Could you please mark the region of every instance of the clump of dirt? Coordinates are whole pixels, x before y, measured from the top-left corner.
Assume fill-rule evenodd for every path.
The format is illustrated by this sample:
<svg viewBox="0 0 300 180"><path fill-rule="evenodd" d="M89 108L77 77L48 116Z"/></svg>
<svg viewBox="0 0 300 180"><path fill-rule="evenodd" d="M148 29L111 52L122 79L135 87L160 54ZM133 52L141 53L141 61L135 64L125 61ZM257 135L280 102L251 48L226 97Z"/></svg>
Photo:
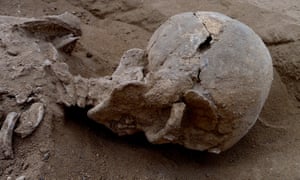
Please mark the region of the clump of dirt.
<svg viewBox="0 0 300 180"><path fill-rule="evenodd" d="M175 145L153 145L148 143L143 135L139 135L128 137L118 137L104 127L90 120L86 116L87 109L81 109L74 107L62 110L56 106L47 107L54 115L46 115L38 129L29 137L22 139L18 137L14 138L14 146L15 158L11 160L0 160L0 178L5 180L8 176L14 178L24 175L29 179L181 179L295 179L300 177L300 152L300 121L300 71L299 51L300 47L300 23L293 18L299 17L300 4L294 0L285 1L289 6L281 7L281 1L265 1L262 5L258 0L253 5L251 1L229 0L216 1L202 0L173 0L167 1L151 0L124 0L120 1L98 0L79 1L73 0L57 0L53 1L47 0L38 1L32 0L23 1L22 0L0 1L1 14L23 17L35 17L52 14L60 14L66 11L73 13L81 19L83 34L76 46L72 56L66 57L66 62L70 67L71 72L75 75L79 74L85 77L96 77L111 74L115 69L123 52L131 47L144 48L154 30L168 17L181 12L197 10L216 11L223 13L244 22L251 27L259 34L267 45L272 55L275 72L274 80L269 97L257 122L247 135L236 145L231 149L219 155L214 155L196 151L187 150ZM7 112L15 110L17 106L14 99L0 94L0 121L2 123ZM19 83L19 88L24 88L27 82ZM38 79L45 84L49 81ZM267 2L273 3L271 9ZM6 68L1 63L1 68Z"/></svg>

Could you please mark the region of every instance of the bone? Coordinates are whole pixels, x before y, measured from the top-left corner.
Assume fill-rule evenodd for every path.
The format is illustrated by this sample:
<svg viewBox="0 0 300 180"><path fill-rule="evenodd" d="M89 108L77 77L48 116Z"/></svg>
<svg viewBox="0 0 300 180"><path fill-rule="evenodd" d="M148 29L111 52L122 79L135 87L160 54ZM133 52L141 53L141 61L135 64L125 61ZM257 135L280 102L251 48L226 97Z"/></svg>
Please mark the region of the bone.
<svg viewBox="0 0 300 180"><path fill-rule="evenodd" d="M15 179L17 180L26 180L26 176L20 176Z"/></svg>
<svg viewBox="0 0 300 180"><path fill-rule="evenodd" d="M256 121L270 90L273 74L272 60L268 50L259 37L247 25L216 12L188 12L180 14L171 17L156 30L151 38L145 51L137 49L128 50L124 54L117 69L112 75L112 90L104 92L97 86L91 86L89 94L92 94L88 99L93 99L92 91L100 94L96 99L102 96L102 100L88 111L88 117L106 126L119 135L131 134L135 132L143 131L150 142L155 143L171 143L180 144L188 148L202 151L206 150L213 153L219 153L231 147L236 143L246 134ZM130 124L125 123L130 120Z"/></svg>
<svg viewBox="0 0 300 180"><path fill-rule="evenodd" d="M145 64L147 63L144 57L145 55L145 51L137 48L133 49L131 49L124 53L122 57L119 65L115 72L113 73L112 77L114 81L117 81L123 83L134 80L141 81L144 77L144 76L143 72Z"/></svg>
<svg viewBox="0 0 300 180"><path fill-rule="evenodd" d="M61 50L68 54L72 54L71 53L73 50L75 46L76 42L79 38L80 37L74 37L73 34L71 34L61 37L57 38L53 41L53 45L54 45L56 49Z"/></svg>
<svg viewBox="0 0 300 180"><path fill-rule="evenodd" d="M177 139L176 130L179 130L181 125L181 123L184 113L186 106L184 103L176 103L172 105L170 116L164 128L158 131L159 132L147 131L145 133L148 140L153 143L164 143L170 141L174 141Z"/></svg>
<svg viewBox="0 0 300 180"><path fill-rule="evenodd" d="M19 92L20 93L15 96L16 97L16 101L18 104L22 104L26 102L27 101L29 97L32 92L32 87L28 85L26 85L23 89L23 90Z"/></svg>
<svg viewBox="0 0 300 180"><path fill-rule="evenodd" d="M27 21L20 25L21 28L24 29L29 32L45 38L48 39L52 37L57 37L72 34L75 36L80 36L82 33L80 27L80 20L75 16L67 12L65 13L60 15L48 16L43 17L45 18L37 19L31 19Z"/></svg>
<svg viewBox="0 0 300 180"><path fill-rule="evenodd" d="M86 106L86 102L88 94L88 83L87 79L84 78L80 76L75 76L74 78L74 82L76 90L77 100L77 105L82 108L84 108Z"/></svg>
<svg viewBox="0 0 300 180"><path fill-rule="evenodd" d="M64 13L59 15L47 16L44 18L50 21L50 23L56 24L61 26L67 29L71 32L76 36L81 36L82 34L80 26L81 23L79 18L76 16L68 12L66 12Z"/></svg>
<svg viewBox="0 0 300 180"><path fill-rule="evenodd" d="M61 102L67 106L72 106L76 105L77 98L76 93L76 91L74 83L74 78L72 74L70 73L68 65L65 63L52 63L50 67L55 76L56 76L61 83L57 85L58 94L59 98L58 101Z"/></svg>
<svg viewBox="0 0 300 180"><path fill-rule="evenodd" d="M10 112L6 117L5 121L4 122L0 131L0 159L11 159L14 157L13 152L12 146L13 130L18 119L18 113L14 112Z"/></svg>
<svg viewBox="0 0 300 180"><path fill-rule="evenodd" d="M43 119L45 112L44 105L41 103L35 103L31 105L31 106L28 110L21 114L19 126L15 129L15 132L23 138L27 137L28 136L38 127L40 123Z"/></svg>

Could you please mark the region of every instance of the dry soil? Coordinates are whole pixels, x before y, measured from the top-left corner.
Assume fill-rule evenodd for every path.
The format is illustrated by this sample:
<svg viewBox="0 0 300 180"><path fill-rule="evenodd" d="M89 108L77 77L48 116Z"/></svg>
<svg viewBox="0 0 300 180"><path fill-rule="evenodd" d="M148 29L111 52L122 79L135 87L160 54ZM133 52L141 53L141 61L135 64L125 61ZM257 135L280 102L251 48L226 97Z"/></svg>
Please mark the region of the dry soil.
<svg viewBox="0 0 300 180"><path fill-rule="evenodd" d="M38 129L30 137L23 139L15 136L14 141L15 160L0 160L0 179L14 178L23 175L30 179L181 179L300 179L300 0L257 0L253 1L231 0L102 0L0 0L0 14L22 17L35 17L46 15L58 14L68 11L79 17L82 22L83 35L76 47L72 57L67 60L73 74L80 74L85 77L96 77L111 74L116 67L122 54L126 50L134 47L145 48L148 40L155 29L170 16L180 12L200 10L209 11L217 11L244 22L260 35L268 47L272 55L275 72L273 85L268 99L256 124L244 138L231 149L218 155L188 150L176 145L151 145L142 134L125 137L119 137L104 127L86 118L86 109L70 108L63 110L55 109L57 116L46 117ZM85 54L88 52L93 56L88 58ZM64 113L64 119L59 117Z"/></svg>

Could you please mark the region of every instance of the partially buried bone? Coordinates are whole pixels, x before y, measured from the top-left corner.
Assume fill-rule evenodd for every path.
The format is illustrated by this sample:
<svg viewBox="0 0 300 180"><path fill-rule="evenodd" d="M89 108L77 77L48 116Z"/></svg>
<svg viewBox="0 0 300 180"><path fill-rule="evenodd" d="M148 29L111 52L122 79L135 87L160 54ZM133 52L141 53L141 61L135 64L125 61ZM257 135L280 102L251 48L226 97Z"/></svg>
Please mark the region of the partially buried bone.
<svg viewBox="0 0 300 180"><path fill-rule="evenodd" d="M15 130L15 132L23 138L24 138L31 134L38 126L43 119L45 111L44 109L44 105L41 103L33 103L30 108L26 111L21 114L18 127Z"/></svg>
<svg viewBox="0 0 300 180"><path fill-rule="evenodd" d="M116 70L111 76L87 79L79 76L74 76L69 72L67 63L57 62L50 65L53 73L59 82L57 88L60 102L68 106L77 106L81 107L92 106L88 113L90 118L106 126L119 135L127 135L142 131L151 143L171 143L180 144L190 149L207 150L214 153L218 153L231 147L243 137L254 124L268 95L272 80L272 61L269 53L262 41L249 27L236 20L216 12L188 12L173 16L159 27L152 36L146 49L132 49L125 52Z"/></svg>
<svg viewBox="0 0 300 180"><path fill-rule="evenodd" d="M88 111L88 116L94 120L106 126L120 135L132 134L136 132L143 131L150 142L155 143L174 143L183 145L187 148L218 153L231 147L243 137L254 124L268 95L272 80L272 61L268 50L259 37L247 26L238 21L221 14L213 12L188 12L173 16L157 29L150 40L146 51L130 50L126 52L111 79L112 89L105 99Z"/></svg>
<svg viewBox="0 0 300 180"><path fill-rule="evenodd" d="M69 54L72 52L76 44L76 41L80 38L78 37L74 37L73 34L71 34L57 38L53 40L53 44L55 47L57 49Z"/></svg>
<svg viewBox="0 0 300 180"><path fill-rule="evenodd" d="M6 117L6 118L1 128L0 133L0 159L9 159L13 158L12 139L13 134L13 130L17 121L18 117L18 113L14 112L10 112Z"/></svg>
<svg viewBox="0 0 300 180"><path fill-rule="evenodd" d="M43 38L53 38L70 34L72 34L75 36L80 36L82 33L80 27L80 20L75 16L67 12L64 12L66 13L60 15L46 16L44 18L36 19L29 20L20 25L19 26L24 29L33 34Z"/></svg>
<svg viewBox="0 0 300 180"><path fill-rule="evenodd" d="M3 67L0 72L1 81L0 94L0 118L2 126L0 133L0 159L6 159L13 158L12 141L14 129L17 119L20 117L20 122L14 131L22 137L30 135L39 125L44 117L47 103L54 103L49 96L51 90L58 91L64 93L64 99L67 99L67 95L72 93L74 83L67 86L60 86L56 87L55 85L62 81L66 82L75 80L78 89L82 89L82 91L78 91L78 97L82 93L83 98L71 97L70 103L76 102L83 107L85 106L85 94L88 83L84 86L82 82L86 82L79 77L74 79L73 76L58 80L54 78L44 70L55 62L63 62L65 57L63 53L71 53L79 36L81 36L80 21L77 17L69 13L65 13L61 15L49 16L38 18L26 18L7 16L0 16L0 66ZM20 110L24 111L19 117L19 113L11 112L6 117L6 115L13 107L16 112ZM42 103L34 103L27 109L28 104L33 102L44 102ZM64 71L65 66L60 66L60 70ZM49 90L43 92L43 88Z"/></svg>
<svg viewBox="0 0 300 180"><path fill-rule="evenodd" d="M40 19L35 19L27 21L18 26L35 36L39 38L43 39L47 41L51 41L57 49L69 54L73 51L76 42L82 34L80 27L80 23L79 19L75 16L67 12L63 13L65 14L50 16L46 16Z"/></svg>
<svg viewBox="0 0 300 180"><path fill-rule="evenodd" d="M90 118L106 126L119 135L126 135L138 132L144 132L148 140L153 143L170 143L179 144L191 149L202 150L218 153L231 147L243 137L254 124L268 95L273 75L271 58L267 48L259 37L247 26L238 21L221 14L213 12L188 12L172 16L156 30L150 40L146 49L132 49L125 52L116 71L111 76L95 78L85 78L78 75L74 76L70 73L68 65L61 60L59 55L62 49L71 49L81 32L76 19L70 14L55 16L50 16L38 19L23 19L19 24L21 34L20 38L25 42L30 41L25 47L29 49L28 54L32 53L30 57L46 57L40 61L44 62L44 71L54 79L49 85L55 85L56 100L66 106L93 107L87 112ZM42 105L34 104L29 110L23 113L21 123L15 132L21 132L21 125L32 120L31 130L42 118L44 110ZM12 57L28 60L21 54ZM49 51L52 56L39 56L44 53ZM19 97L22 101L26 98L26 94ZM39 49L42 51L30 51L33 49ZM32 119L24 121L25 117ZM30 130L26 130L27 134Z"/></svg>

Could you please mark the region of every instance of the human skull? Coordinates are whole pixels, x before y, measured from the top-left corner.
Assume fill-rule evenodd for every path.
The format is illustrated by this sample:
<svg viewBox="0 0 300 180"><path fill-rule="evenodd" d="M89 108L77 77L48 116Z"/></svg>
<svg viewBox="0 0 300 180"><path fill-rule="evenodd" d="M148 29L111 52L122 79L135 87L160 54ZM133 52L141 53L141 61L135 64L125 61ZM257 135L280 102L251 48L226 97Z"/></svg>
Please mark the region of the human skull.
<svg viewBox="0 0 300 180"><path fill-rule="evenodd" d="M138 132L144 132L148 140L153 143L171 143L180 144L190 149L203 150L218 153L229 148L245 135L255 122L268 95L272 80L272 63L270 54L260 38L247 26L222 14L211 12L189 12L173 16L158 28L150 40L146 50L138 49L132 49L125 52L118 67L111 76L95 78L87 78L71 74L64 58L66 54L70 55L81 33L79 19L67 12L58 16L48 16L38 19L0 16L0 50L2 67L0 74L3 79L0 89L1 101L3 105L8 104L8 112L0 131L0 159L13 158L12 137L14 131L22 137L27 137L38 127L46 112L50 117L51 107L60 103L66 106L93 107L87 112L90 118L106 126L120 135L126 135ZM19 87L26 81L24 89ZM4 108L0 107L0 117ZM13 96L16 102L10 101ZM14 128L17 123L18 127Z"/></svg>
<svg viewBox="0 0 300 180"><path fill-rule="evenodd" d="M187 148L218 153L229 148L241 139L254 124L268 95L273 77L272 61L268 50L260 38L246 25L219 13L211 12L188 12L173 16L159 27L152 36L146 50L136 49L129 50L124 54L118 67L111 78L111 89L99 104L88 111L88 116L98 122L105 125L120 135L132 134L136 132L143 131L150 142L155 143L170 143L181 144Z"/></svg>

